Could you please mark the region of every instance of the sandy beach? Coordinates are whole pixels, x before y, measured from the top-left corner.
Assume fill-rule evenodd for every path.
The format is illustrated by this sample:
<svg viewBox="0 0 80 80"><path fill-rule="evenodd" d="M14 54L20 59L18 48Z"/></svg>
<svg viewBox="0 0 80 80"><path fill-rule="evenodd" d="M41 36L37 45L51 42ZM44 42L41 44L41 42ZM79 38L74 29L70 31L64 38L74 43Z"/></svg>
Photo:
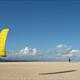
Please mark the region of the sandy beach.
<svg viewBox="0 0 80 80"><path fill-rule="evenodd" d="M1 61L0 66L0 80L80 80L80 63L78 62L70 62L72 63L64 62L8 62L2 63Z"/></svg>

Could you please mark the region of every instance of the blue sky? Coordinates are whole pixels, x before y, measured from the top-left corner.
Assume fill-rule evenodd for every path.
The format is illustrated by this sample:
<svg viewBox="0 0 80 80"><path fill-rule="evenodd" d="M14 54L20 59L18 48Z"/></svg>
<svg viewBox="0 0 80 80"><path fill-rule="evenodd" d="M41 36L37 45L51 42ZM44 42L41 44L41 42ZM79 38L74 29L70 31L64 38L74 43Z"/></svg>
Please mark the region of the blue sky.
<svg viewBox="0 0 80 80"><path fill-rule="evenodd" d="M10 28L10 30L7 41L7 48L8 50L12 50L17 51L25 47L26 46L33 47L31 48L36 48L42 50L47 50L59 44L65 44L73 46L74 49L80 49L80 36L79 38L80 30L80 1L78 0L26 0L22 1L16 0L12 1L14 0L9 1L11 0L4 1L6 0L1 0L0 3L0 30L6 26Z"/></svg>

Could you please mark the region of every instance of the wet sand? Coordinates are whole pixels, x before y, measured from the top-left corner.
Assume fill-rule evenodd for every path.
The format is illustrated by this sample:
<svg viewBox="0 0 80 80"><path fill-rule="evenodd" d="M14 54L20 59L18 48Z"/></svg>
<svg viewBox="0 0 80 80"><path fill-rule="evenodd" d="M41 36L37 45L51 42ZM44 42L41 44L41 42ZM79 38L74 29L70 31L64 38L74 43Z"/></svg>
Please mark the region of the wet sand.
<svg viewBox="0 0 80 80"><path fill-rule="evenodd" d="M64 62L8 62L2 63L1 61L0 66L0 80L80 80L80 62L70 62L72 63Z"/></svg>

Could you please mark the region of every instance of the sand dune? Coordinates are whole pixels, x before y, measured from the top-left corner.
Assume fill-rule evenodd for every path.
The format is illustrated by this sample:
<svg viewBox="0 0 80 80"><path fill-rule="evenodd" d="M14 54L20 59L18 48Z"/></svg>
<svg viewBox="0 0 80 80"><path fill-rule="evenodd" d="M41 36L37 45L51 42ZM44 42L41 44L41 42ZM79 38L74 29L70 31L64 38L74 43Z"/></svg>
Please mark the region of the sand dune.
<svg viewBox="0 0 80 80"><path fill-rule="evenodd" d="M12 62L9 62L5 63L0 63L0 80L80 80L80 63L78 62L70 62L72 63L64 62L14 62L10 63Z"/></svg>

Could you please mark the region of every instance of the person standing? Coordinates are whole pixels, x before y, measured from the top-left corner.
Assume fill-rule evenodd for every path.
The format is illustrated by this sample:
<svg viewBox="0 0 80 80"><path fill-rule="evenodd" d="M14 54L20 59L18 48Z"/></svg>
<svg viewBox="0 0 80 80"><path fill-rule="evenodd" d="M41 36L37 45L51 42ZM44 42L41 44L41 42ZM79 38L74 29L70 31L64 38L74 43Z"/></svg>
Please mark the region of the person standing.
<svg viewBox="0 0 80 80"><path fill-rule="evenodd" d="M71 62L71 58L69 56L69 62Z"/></svg>

